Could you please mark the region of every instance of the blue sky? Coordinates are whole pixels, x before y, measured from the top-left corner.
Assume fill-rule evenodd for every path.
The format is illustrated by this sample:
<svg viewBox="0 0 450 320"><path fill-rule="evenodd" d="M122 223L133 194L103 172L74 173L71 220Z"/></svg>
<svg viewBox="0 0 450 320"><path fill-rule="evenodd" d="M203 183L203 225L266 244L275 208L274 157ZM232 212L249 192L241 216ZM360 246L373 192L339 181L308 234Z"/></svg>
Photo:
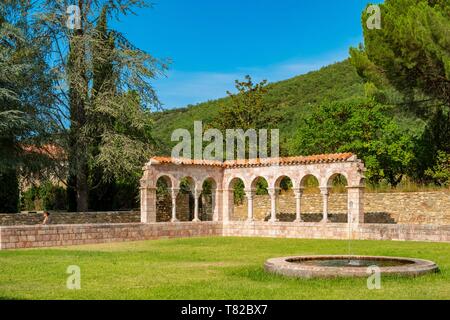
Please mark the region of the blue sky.
<svg viewBox="0 0 450 320"><path fill-rule="evenodd" d="M126 35L135 45L157 57L171 59L170 69L165 78L160 78L153 83L161 100L166 108L180 107L226 96L225 91L234 89L234 80L249 74L257 80L267 79L272 82L289 78L344 59L348 56L348 48L362 43L361 13L368 3L381 2L372 0L314 0L229 0L225 1L213 0L153 0L154 7L137 11L137 16L126 16L113 26Z"/></svg>

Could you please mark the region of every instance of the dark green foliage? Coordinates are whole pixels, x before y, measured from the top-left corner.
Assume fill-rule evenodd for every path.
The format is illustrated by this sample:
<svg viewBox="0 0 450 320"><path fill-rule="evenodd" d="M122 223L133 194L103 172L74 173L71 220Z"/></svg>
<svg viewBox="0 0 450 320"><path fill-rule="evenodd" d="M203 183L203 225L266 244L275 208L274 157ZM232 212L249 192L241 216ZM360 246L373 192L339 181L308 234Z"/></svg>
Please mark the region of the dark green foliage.
<svg viewBox="0 0 450 320"><path fill-rule="evenodd" d="M5 213L17 213L19 208L19 184L16 170L11 169L7 170L0 171L0 184L1 188L0 197L0 212Z"/></svg>
<svg viewBox="0 0 450 320"><path fill-rule="evenodd" d="M76 211L85 211L92 207L99 209L110 209L117 192L119 180L126 185L135 185L141 174L142 164L149 159L152 153L152 147L150 131L150 110L160 105L150 81L165 72L166 64L147 53L137 48L119 32L110 28L109 19L117 19L147 5L146 0L132 1L99 1L81 0L76 2L80 9L81 21L80 28L67 28L66 19L59 18L66 15L66 6L59 1L41 1L34 3L40 14L27 17L36 25L41 37L49 41L49 51L48 60L54 72L54 95L59 99L53 106L57 113L70 118L70 123L64 118L58 123L64 133L60 135L67 154L69 165L66 174L69 187L70 210L76 207ZM72 203L75 198L77 203Z"/></svg>
<svg viewBox="0 0 450 320"><path fill-rule="evenodd" d="M432 168L428 169L425 174L435 180L439 185L448 187L450 184L450 154L446 153L442 151L439 151L437 157L436 165Z"/></svg>
<svg viewBox="0 0 450 320"><path fill-rule="evenodd" d="M355 69L347 60L325 67L320 70L280 82L269 84L264 99L265 119L271 119L269 126L280 130L281 155L287 155L294 134L304 118L315 104L325 101L337 101L348 98L364 96L364 87L362 79L357 74ZM161 154L170 155L174 144L170 142L172 133L175 129L184 128L193 131L193 124L195 120L203 121L205 126L212 126L222 109L231 107L232 103L230 97L217 100L210 101L194 106L189 106L185 108L160 112L153 114L154 124L154 135L158 142L158 146Z"/></svg>
<svg viewBox="0 0 450 320"><path fill-rule="evenodd" d="M139 194L140 190L138 181L122 181L118 180L115 184L115 195L112 201L112 210L131 210L139 208Z"/></svg>
<svg viewBox="0 0 450 320"><path fill-rule="evenodd" d="M38 146L44 144L54 127L49 109L51 101L51 82L48 77L48 69L43 52L46 44L27 23L26 18L29 13L30 8L26 1L9 0L0 4L0 174L2 181L0 192L0 212L17 212L18 208L19 195L18 174L25 179L38 172L48 168L52 160L38 152L31 152L26 146ZM46 123L45 127L41 123Z"/></svg>
<svg viewBox="0 0 450 320"><path fill-rule="evenodd" d="M450 30L450 2L445 0L387 0L381 5L382 29L369 30L365 23L369 15L365 11L362 16L362 24L364 31L364 45L357 49L351 48L351 62L356 68L360 76L370 85L374 85L376 94L384 94L392 104L393 87L400 95L403 103L397 103L399 111L409 112L417 117L424 120L425 128L421 132L414 146L415 157L411 163L409 174L416 181L424 183L431 180L442 185L438 175L431 174L435 168L441 166L438 159L439 152L446 154L450 153L450 120L449 116L450 98L450 39L448 35Z"/></svg>
<svg viewBox="0 0 450 320"><path fill-rule="evenodd" d="M267 195L268 193L268 182L263 178L261 178L257 180L256 185L256 195Z"/></svg>
<svg viewBox="0 0 450 320"><path fill-rule="evenodd" d="M113 33L107 31L107 9L105 5L102 10L96 28L96 41L94 42L93 75L93 88L92 93L94 101L98 94L107 91L111 94L114 94L116 82L113 70L113 63L112 59L115 46L113 41L115 41ZM91 160L89 174L89 209L96 211L105 211L114 210L113 205L117 190L114 178L104 179L104 173L105 169ZM90 133L92 140L90 148L90 159L95 159L99 156L102 139L102 131L100 126L94 126ZM89 112L90 119L93 123L104 122L113 122L110 116L97 112Z"/></svg>
<svg viewBox="0 0 450 320"><path fill-rule="evenodd" d="M441 183L438 180L432 179L433 175L426 175L424 172L438 164L438 156L439 152L450 153L450 108L444 107L435 107L430 109L429 110L429 117L422 135L420 137L415 145L414 150L416 157L412 164L410 175L415 179L422 182L430 182L430 178L436 182Z"/></svg>
<svg viewBox="0 0 450 320"><path fill-rule="evenodd" d="M352 152L358 155L365 163L367 169L366 176L372 183L377 183L384 179L394 186L398 184L407 172L410 164L414 157L413 151L414 143L414 138L410 132L402 130L389 114L389 108L369 100L350 101L324 104L316 108L310 116L305 119L296 136L296 149L292 151L301 154L317 154L347 152Z"/></svg>
<svg viewBox="0 0 450 320"><path fill-rule="evenodd" d="M218 115L214 120L213 127L222 130L223 132L227 129L239 128L244 130L253 129L267 128L272 120L276 120L268 117L266 107L265 109L264 97L267 93L267 81L265 80L260 83L254 83L249 75L247 75L244 81L235 80L235 84L237 91L236 95L230 92L227 92L231 103L220 109Z"/></svg>
<svg viewBox="0 0 450 320"><path fill-rule="evenodd" d="M234 203L240 205L238 204L242 204L245 199L245 185L243 181L239 179L235 184L234 187Z"/></svg>
<svg viewBox="0 0 450 320"><path fill-rule="evenodd" d="M359 73L369 79L385 78L396 88L410 98L413 98L416 89L429 97L439 100L449 106L450 102L450 2L446 0L386 0L384 4L381 4L382 28L370 30L365 23L368 18L368 14L364 12L362 17L365 45L361 53L353 55L355 64L358 68Z"/></svg>
<svg viewBox="0 0 450 320"><path fill-rule="evenodd" d="M67 200L66 191L63 187L55 185L49 181L47 181L38 186L33 186L26 190L28 191L23 192L21 198L21 209L26 211L43 210L53 210L60 211L67 210Z"/></svg>

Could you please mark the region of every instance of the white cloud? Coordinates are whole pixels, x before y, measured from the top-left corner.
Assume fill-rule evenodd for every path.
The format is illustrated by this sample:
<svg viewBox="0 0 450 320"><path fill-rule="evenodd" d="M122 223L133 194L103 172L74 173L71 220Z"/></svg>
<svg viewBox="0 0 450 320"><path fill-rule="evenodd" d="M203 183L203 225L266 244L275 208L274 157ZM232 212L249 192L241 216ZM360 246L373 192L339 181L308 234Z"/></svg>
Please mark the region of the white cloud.
<svg viewBox="0 0 450 320"><path fill-rule="evenodd" d="M341 61L348 57L348 50L338 52L312 60L292 60L277 64L262 67L244 68L238 68L233 72L189 72L174 70L168 72L167 78L156 81L155 86L160 99L167 109L183 107L189 104L194 104L223 97L226 96L226 90L233 91L234 87L234 81L237 79L243 79L245 75L250 74L255 81L259 81L266 79L270 82L274 82L283 80L315 70L338 61Z"/></svg>

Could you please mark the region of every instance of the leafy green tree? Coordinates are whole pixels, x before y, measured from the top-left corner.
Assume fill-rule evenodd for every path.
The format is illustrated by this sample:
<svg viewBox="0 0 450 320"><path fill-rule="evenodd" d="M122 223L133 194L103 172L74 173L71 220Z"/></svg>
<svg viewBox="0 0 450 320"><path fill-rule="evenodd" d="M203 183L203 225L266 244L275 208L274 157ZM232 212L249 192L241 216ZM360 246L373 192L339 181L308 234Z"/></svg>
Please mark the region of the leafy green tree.
<svg viewBox="0 0 450 320"><path fill-rule="evenodd" d="M93 81L92 96L95 104L96 97L106 91L115 95L115 87L117 80L114 74L113 65L113 57L115 45L115 39L113 33L108 31L107 22L107 7L103 6L96 28L97 35L93 50ZM102 143L102 132L101 127L97 126L92 128L90 134L92 142L89 151L90 155L89 192L89 206L92 210L99 211L114 210L113 206L116 192L116 183L113 177L107 180L103 179L104 168L100 167L94 160L100 153L100 147ZM90 122L95 123L111 121L110 117L94 111L89 112Z"/></svg>
<svg viewBox="0 0 450 320"><path fill-rule="evenodd" d="M425 120L427 125L420 138L418 138L414 146L416 158L411 164L409 175L418 181L426 182L432 176L424 172L432 170L434 164L439 165L438 151L450 153L450 134L448 118L450 103L450 39L448 35L450 28L450 2L443 0L386 0L381 6L382 28L370 30L366 24L369 14L365 11L362 16L362 24L364 31L364 47L350 49L352 63L357 69L359 75L368 83L376 87L373 95L382 95L385 100L377 99L379 101L393 103L391 97L398 92L402 95L402 99L397 99L396 104L406 112L412 111L415 115Z"/></svg>
<svg viewBox="0 0 450 320"><path fill-rule="evenodd" d="M409 165L414 158L413 150L414 140L410 133L402 131L389 114L389 107L378 104L370 100L350 100L352 101L324 104L319 106L304 120L304 124L298 130L295 142L296 148L291 152L299 154L315 154L345 152L352 152L358 155L365 163L367 170L366 175L370 182L377 183L384 179L394 186L398 184L408 169Z"/></svg>
<svg viewBox="0 0 450 320"><path fill-rule="evenodd" d="M52 40L52 48L56 48L57 53L52 55L52 66L55 71L55 82L59 84L58 101L57 108L66 119L63 123L70 122L70 128L63 127L67 132L65 146L69 156L68 189L72 199L76 198L76 207L69 204L69 208L78 211L88 210L88 198L89 180L92 186L99 185L101 179L105 181L116 179L136 179L142 165L152 153L151 137L149 127L149 113L151 109L158 108L159 102L150 81L165 71L167 65L134 46L120 33L107 27L107 20L131 13L133 9L147 6L146 1L142 0L122 1L118 0L106 1L78 0L76 4L80 10L80 28L69 29L66 25L67 19L60 19L61 16L66 17L67 1L57 0L46 0L41 4L42 12L37 18L42 36ZM89 171L95 171L94 177Z"/></svg>
<svg viewBox="0 0 450 320"><path fill-rule="evenodd" d="M223 130L230 129L241 129L245 130L252 129L258 129L267 127L269 121L266 116L266 106L264 102L264 97L267 93L267 81L265 80L259 83L254 83L251 77L247 75L244 81L235 80L235 85L238 92L234 94L228 91L227 93L231 101L220 110L214 124L218 128Z"/></svg>
<svg viewBox="0 0 450 320"><path fill-rule="evenodd" d="M351 49L352 59L360 74L364 77L370 79L379 85L388 82L401 92L412 98L417 90L430 97L450 106L450 38L448 34L450 27L450 3L446 0L386 0L384 4L380 4L382 20L382 29L368 29L366 24L369 14L364 12L362 17L364 32L364 47L359 50Z"/></svg>
<svg viewBox="0 0 450 320"><path fill-rule="evenodd" d="M273 111L268 105L265 100L268 91L266 79L258 83L254 83L251 76L247 75L244 81L235 80L236 94L227 91L229 102L221 107L217 115L213 120L211 126L224 132L224 138L227 129L241 129L245 132L250 129L254 129L258 132L259 129L267 129L274 128L280 119L279 114ZM246 144L246 157L250 157L249 146L250 145Z"/></svg>
<svg viewBox="0 0 450 320"><path fill-rule="evenodd" d="M19 199L19 175L26 179L40 171L49 164L49 159L39 152L34 152L29 146L37 147L44 143L49 133L53 131L54 125L53 119L50 115L51 93L51 83L48 77L48 68L44 58L43 49L47 44L40 39L33 28L28 24L27 17L30 11L29 1L7 0L0 3L0 145L0 183L2 187L0 193L0 212L17 212ZM48 122L47 126L41 125Z"/></svg>
<svg viewBox="0 0 450 320"><path fill-rule="evenodd" d="M427 170L426 174L434 180L440 185L445 186L450 186L450 154L446 153L442 151L438 151L438 159L437 163L434 167Z"/></svg>

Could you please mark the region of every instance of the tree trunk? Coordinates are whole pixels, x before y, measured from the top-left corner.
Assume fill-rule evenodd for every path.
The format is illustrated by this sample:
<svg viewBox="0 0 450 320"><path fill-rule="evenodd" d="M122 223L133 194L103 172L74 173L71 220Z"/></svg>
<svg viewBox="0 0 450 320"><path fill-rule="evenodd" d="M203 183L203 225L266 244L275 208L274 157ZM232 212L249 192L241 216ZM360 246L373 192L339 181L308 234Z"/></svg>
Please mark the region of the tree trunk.
<svg viewBox="0 0 450 320"><path fill-rule="evenodd" d="M80 212L84 212L88 211L88 177L87 150L88 145L86 139L83 134L83 129L86 124L86 119L85 100L87 99L88 87L86 72L85 49L85 45L83 37L83 28L75 31L74 35L72 36L69 56L68 61L68 72L70 91L70 109L71 117L70 142L70 149L69 177L76 178L76 200L77 206L76 211Z"/></svg>

